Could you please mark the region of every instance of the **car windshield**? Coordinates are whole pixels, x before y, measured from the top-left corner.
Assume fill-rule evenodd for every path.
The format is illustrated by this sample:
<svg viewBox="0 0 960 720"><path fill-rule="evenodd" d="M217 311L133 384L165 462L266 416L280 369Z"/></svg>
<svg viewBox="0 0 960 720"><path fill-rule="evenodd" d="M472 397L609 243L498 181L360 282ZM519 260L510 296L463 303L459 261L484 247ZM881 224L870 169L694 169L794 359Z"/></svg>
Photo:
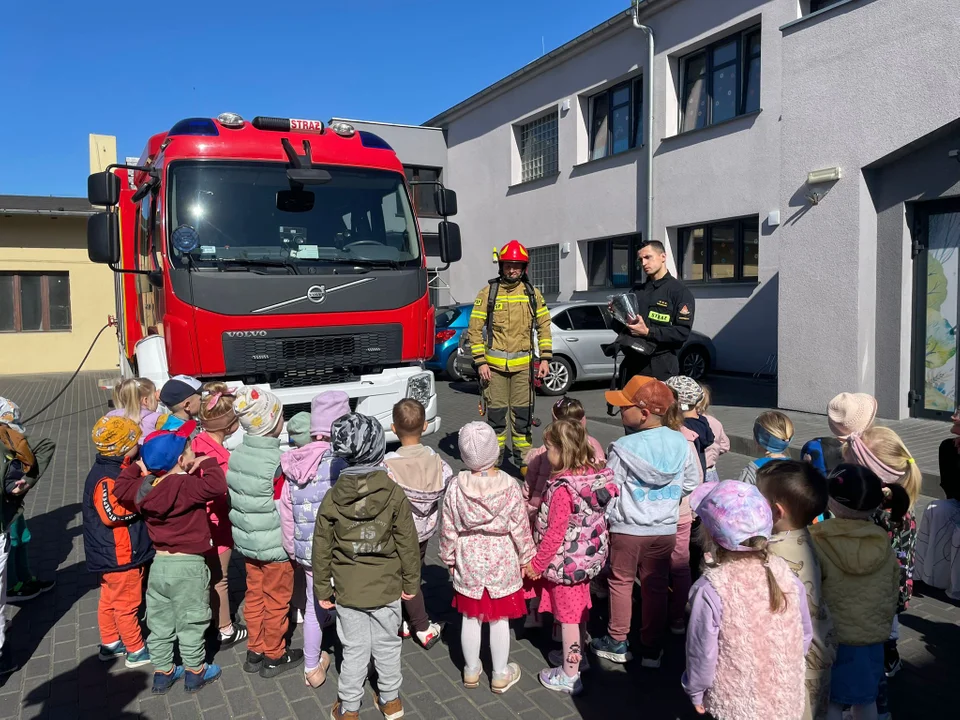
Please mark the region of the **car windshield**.
<svg viewBox="0 0 960 720"><path fill-rule="evenodd" d="M286 174L287 166L275 163L205 162L175 162L169 170L169 205L170 251L175 258L185 256L179 248L197 246L188 253L193 264L199 267L221 265L226 261L253 264L257 262L304 265L356 263L362 265L419 266L420 245L402 174L384 170L324 166L332 178L323 184L309 185L294 193Z"/></svg>

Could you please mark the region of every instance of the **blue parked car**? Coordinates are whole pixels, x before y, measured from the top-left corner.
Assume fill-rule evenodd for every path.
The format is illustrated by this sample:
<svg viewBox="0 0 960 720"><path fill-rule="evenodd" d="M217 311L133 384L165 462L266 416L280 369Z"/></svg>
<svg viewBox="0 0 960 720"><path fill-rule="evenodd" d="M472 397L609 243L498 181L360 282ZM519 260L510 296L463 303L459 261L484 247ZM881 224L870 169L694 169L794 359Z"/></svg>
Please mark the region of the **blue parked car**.
<svg viewBox="0 0 960 720"><path fill-rule="evenodd" d="M454 380L462 380L461 376L454 365L461 336L467 329L473 304L463 304L446 307L437 307L436 312L436 322L435 351L434 356L424 365L436 373L443 372Z"/></svg>

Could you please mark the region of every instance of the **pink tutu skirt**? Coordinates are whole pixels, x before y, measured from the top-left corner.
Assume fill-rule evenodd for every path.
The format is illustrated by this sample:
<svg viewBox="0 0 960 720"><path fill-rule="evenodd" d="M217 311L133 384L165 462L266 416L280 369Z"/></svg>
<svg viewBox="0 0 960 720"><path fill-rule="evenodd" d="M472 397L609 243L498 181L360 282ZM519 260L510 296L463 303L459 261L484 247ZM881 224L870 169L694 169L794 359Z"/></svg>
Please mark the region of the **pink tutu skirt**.
<svg viewBox="0 0 960 720"><path fill-rule="evenodd" d="M458 612L467 617L478 619L485 622L491 622L503 619L515 619L527 615L527 610L522 589L504 597L493 599L485 588L480 599L470 598L455 592L452 605Z"/></svg>

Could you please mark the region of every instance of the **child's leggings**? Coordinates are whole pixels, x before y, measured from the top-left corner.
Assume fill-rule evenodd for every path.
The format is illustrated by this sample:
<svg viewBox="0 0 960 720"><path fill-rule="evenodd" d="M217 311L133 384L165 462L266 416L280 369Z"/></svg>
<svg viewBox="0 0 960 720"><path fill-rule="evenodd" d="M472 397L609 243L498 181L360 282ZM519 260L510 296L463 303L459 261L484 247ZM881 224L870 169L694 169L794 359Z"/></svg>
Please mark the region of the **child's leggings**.
<svg viewBox="0 0 960 720"><path fill-rule="evenodd" d="M676 541L670 560L670 574L671 592L669 610L669 621L672 626L677 626L685 624L686 614L685 610L692 583L692 576L690 564L690 539L692 523L692 518L681 518L677 526Z"/></svg>
<svg viewBox="0 0 960 720"><path fill-rule="evenodd" d="M493 673L502 675L507 669L510 645L510 636L509 623L507 618L489 622L490 647ZM461 645L466 668L475 671L481 669L480 653L482 620L462 616Z"/></svg>
<svg viewBox="0 0 960 720"><path fill-rule="evenodd" d="M586 645L586 623L573 624L567 623L561 623L561 636L563 659L563 671L569 677L573 677L579 674L579 669Z"/></svg>
<svg viewBox="0 0 960 720"><path fill-rule="evenodd" d="M313 572L305 569L306 608L304 614L303 632L304 636L304 656L305 670L312 670L319 666L322 641L322 627L328 620L329 612L319 607L315 599Z"/></svg>

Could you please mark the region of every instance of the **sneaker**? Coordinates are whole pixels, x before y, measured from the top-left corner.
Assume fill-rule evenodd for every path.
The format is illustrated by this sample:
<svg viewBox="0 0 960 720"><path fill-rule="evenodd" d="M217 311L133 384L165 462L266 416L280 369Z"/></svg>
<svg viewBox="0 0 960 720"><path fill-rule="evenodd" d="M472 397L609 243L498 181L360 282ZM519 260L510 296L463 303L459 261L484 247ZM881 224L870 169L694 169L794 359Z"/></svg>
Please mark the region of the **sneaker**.
<svg viewBox="0 0 960 720"><path fill-rule="evenodd" d="M38 586L29 581L27 582L20 582L9 589L7 594L8 602L12 604L16 604L34 599L43 592Z"/></svg>
<svg viewBox="0 0 960 720"><path fill-rule="evenodd" d="M656 669L660 668L663 655L663 650L641 646L640 652L641 660L641 666L647 668Z"/></svg>
<svg viewBox="0 0 960 720"><path fill-rule="evenodd" d="M315 668L309 669L305 669L304 674L305 684L310 687L317 688L323 685L326 679L326 674L331 662L330 654L324 651L320 655L319 665Z"/></svg>
<svg viewBox="0 0 960 720"><path fill-rule="evenodd" d="M273 659L264 657L259 673L262 678L270 678L275 677L289 670L299 666L303 663L303 651L300 649L288 649L281 658Z"/></svg>
<svg viewBox="0 0 960 720"><path fill-rule="evenodd" d="M902 662L895 641L887 641L884 646L884 672L887 678L893 678L902 668Z"/></svg>
<svg viewBox="0 0 960 720"><path fill-rule="evenodd" d="M563 652L559 649L551 651L548 655L548 661L552 667L560 667L564 664ZM579 665L579 672L582 673L590 670L590 665L588 657L585 653L581 655L581 659Z"/></svg>
<svg viewBox="0 0 960 720"><path fill-rule="evenodd" d="M404 710L400 698L398 697L391 701L383 702L377 697L376 702L378 707L384 716L385 720L398 720L404 716Z"/></svg>
<svg viewBox="0 0 960 720"><path fill-rule="evenodd" d="M603 637L595 639L591 641L590 646L591 650L599 657L620 664L624 664L632 659L632 655L629 650L629 643L626 641L615 641L608 634Z"/></svg>
<svg viewBox="0 0 960 720"><path fill-rule="evenodd" d="M463 683L465 688L474 689L478 687L480 682L481 668L472 669L465 667L463 671Z"/></svg>
<svg viewBox="0 0 960 720"><path fill-rule="evenodd" d="M264 656L260 653L252 652L248 648L243 666L244 671L252 674L259 673L262 667L264 659Z"/></svg>
<svg viewBox="0 0 960 720"><path fill-rule="evenodd" d="M576 695L580 693L583 688L579 672L575 677L570 677L559 667L555 667L543 670L538 674L538 678L541 684L547 689L571 695Z"/></svg>
<svg viewBox="0 0 960 720"><path fill-rule="evenodd" d="M686 634L686 627L685 623L681 622L680 623L672 624L670 626L670 632L674 635L678 636L682 636Z"/></svg>
<svg viewBox="0 0 960 720"><path fill-rule="evenodd" d="M424 649L429 650L441 639L441 628L439 624L435 623L430 623L427 630L415 633L416 640Z"/></svg>
<svg viewBox="0 0 960 720"><path fill-rule="evenodd" d="M37 577L32 577L28 583L38 589L40 593L45 593L56 587L56 579L46 581L38 579Z"/></svg>
<svg viewBox="0 0 960 720"><path fill-rule="evenodd" d="M406 639L411 637L411 630L409 625L407 621L403 620L401 625L400 632L400 637Z"/></svg>
<svg viewBox="0 0 960 720"><path fill-rule="evenodd" d="M503 694L519 681L521 676L521 667L516 663L509 663L504 673L494 673L491 683L492 692L499 694Z"/></svg>
<svg viewBox="0 0 960 720"><path fill-rule="evenodd" d="M222 632L218 632L218 636L221 649L227 648L245 640L248 635L248 631L244 625L237 623L233 623L232 628L232 633L228 635L224 635Z"/></svg>
<svg viewBox="0 0 960 720"><path fill-rule="evenodd" d="M338 699L332 707L330 716L331 720L359 720L359 711L347 711L343 709L341 701Z"/></svg>
<svg viewBox="0 0 960 720"><path fill-rule="evenodd" d="M126 649L121 640L109 645L100 644L98 656L100 661L108 662L126 655Z"/></svg>
<svg viewBox="0 0 960 720"><path fill-rule="evenodd" d="M145 645L139 651L132 653L127 653L125 661L125 667L130 669L140 667L151 663L151 658L148 650Z"/></svg>
<svg viewBox="0 0 960 720"><path fill-rule="evenodd" d="M169 691L172 686L184 675L184 668L181 666L176 666L168 672L155 671L152 688L152 694L164 694Z"/></svg>
<svg viewBox="0 0 960 720"><path fill-rule="evenodd" d="M206 663L198 671L187 670L184 685L185 691L189 693L197 692L203 687L217 680L222 674L221 668L217 664L211 663Z"/></svg>

